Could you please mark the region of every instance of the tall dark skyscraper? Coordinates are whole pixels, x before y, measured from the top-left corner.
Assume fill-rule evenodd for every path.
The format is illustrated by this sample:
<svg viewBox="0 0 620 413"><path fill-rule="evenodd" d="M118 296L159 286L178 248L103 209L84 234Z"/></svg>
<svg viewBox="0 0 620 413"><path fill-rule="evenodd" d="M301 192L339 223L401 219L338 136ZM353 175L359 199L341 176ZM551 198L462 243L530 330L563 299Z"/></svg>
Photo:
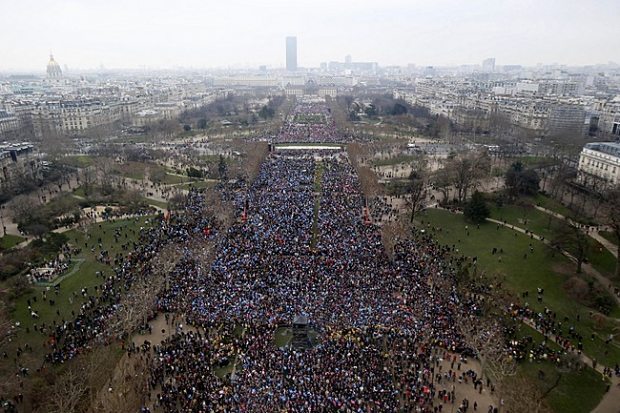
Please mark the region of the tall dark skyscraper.
<svg viewBox="0 0 620 413"><path fill-rule="evenodd" d="M297 71L297 40L295 36L286 37L286 69L289 71Z"/></svg>

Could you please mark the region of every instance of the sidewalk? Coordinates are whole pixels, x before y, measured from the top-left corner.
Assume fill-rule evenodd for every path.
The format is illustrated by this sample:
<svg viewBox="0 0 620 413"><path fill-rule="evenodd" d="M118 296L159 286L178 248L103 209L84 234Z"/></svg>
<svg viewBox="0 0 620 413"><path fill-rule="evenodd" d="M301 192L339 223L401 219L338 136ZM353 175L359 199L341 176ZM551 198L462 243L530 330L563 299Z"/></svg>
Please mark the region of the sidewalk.
<svg viewBox="0 0 620 413"><path fill-rule="evenodd" d="M597 231L593 231L583 230L587 235L594 239L605 247L614 257L618 258L618 246L617 246L603 237ZM564 216L551 210L539 206L535 206L536 209L540 211L553 216L559 219L566 220L564 219L568 219Z"/></svg>

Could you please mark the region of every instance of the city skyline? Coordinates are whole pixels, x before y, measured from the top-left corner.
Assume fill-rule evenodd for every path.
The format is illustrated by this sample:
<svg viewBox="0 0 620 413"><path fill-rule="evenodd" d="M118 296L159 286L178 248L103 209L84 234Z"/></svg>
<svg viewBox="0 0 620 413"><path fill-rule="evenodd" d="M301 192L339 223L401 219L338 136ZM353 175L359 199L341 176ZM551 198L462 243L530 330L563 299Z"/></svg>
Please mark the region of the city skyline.
<svg viewBox="0 0 620 413"><path fill-rule="evenodd" d="M463 4L454 0L444 0L439 2L390 0L379 5L367 1L330 3L323 1L300 1L292 5L279 0L271 0L259 5L246 1L205 4L192 0L172 4L162 0L122 3L118 0L85 4L72 0L53 1L27 0L12 4L0 17L0 36L10 39L0 52L0 71L21 71L42 72L51 50L62 67L85 69L100 67L166 69L183 67L188 68L257 67L262 64L274 68L285 68L285 56L282 39L289 35L298 37L298 67L318 67L321 62L343 59L344 55L352 55L355 61L378 61L382 66L407 64L445 66L476 64L489 57L495 57L498 66L505 64L535 65L539 63L575 66L607 63L614 60L614 51L620 49L620 37L614 21L620 14L620 5L613 1L603 0L585 4L575 1L512 1L488 4L480 0ZM595 21L597 30L584 30Z"/></svg>

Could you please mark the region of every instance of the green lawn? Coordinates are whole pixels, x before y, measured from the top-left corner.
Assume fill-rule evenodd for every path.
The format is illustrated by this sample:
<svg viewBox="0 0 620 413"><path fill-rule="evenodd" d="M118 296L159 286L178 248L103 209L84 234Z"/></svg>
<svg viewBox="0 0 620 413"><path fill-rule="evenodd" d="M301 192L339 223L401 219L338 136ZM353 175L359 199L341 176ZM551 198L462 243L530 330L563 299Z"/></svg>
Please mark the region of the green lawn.
<svg viewBox="0 0 620 413"><path fill-rule="evenodd" d="M460 253L470 257L477 257L479 271L501 279L503 287L513 292L516 297L521 297L521 292L530 291L529 305L534 309L541 311L547 307L556 312L560 318L569 317L570 321L584 337L584 350L589 355L608 365L613 365L620 360L620 343L617 338L609 347L605 345L604 340L612 331L614 321L609 321L599 329L590 317L591 309L577 302L568 296L564 288L565 282L574 275L574 264L560 254L552 255L551 250L540 242L504 227L497 228L495 224L488 223L482 224L478 230L475 225L467 224L462 215L452 214L444 210L431 209L420 214L418 220L423 222L425 229L430 231L441 244L452 246ZM545 289L543 303L537 303L536 296L536 287ZM504 250L503 254L492 255L491 251L494 247ZM619 311L617 306L612 313L616 317ZM441 231L433 231L431 227L441 227ZM534 249L533 253L528 252L530 243ZM469 226L469 237L466 233L465 225ZM589 336L594 333L595 337L592 341ZM575 321L579 314L581 321Z"/></svg>
<svg viewBox="0 0 620 413"><path fill-rule="evenodd" d="M415 155L398 155L398 156L390 158L373 160L372 164L376 166L387 166L401 164L411 162L419 157Z"/></svg>
<svg viewBox="0 0 620 413"><path fill-rule="evenodd" d="M165 185L176 184L187 182L191 179L190 178L185 176L175 175L168 173L166 173L165 177L160 182Z"/></svg>
<svg viewBox="0 0 620 413"><path fill-rule="evenodd" d="M206 181L204 180L200 180L198 181L194 181L180 185L175 186L176 188L188 190L192 188L197 189L201 189L208 188L212 187L216 185L218 181L216 180L210 180Z"/></svg>
<svg viewBox="0 0 620 413"><path fill-rule="evenodd" d="M602 231L598 233L600 235L607 240L612 243L618 245L619 241L616 235L613 233L609 231Z"/></svg>
<svg viewBox="0 0 620 413"><path fill-rule="evenodd" d="M167 209L168 207L168 203L163 201L160 201L149 198L144 197L142 198L147 204L156 206L163 209Z"/></svg>
<svg viewBox="0 0 620 413"><path fill-rule="evenodd" d="M597 241L591 238L588 238L590 245L588 253L588 261L596 270L613 281L618 285L620 285L620 280L614 280L616 263L617 262L616 258L610 251Z"/></svg>
<svg viewBox="0 0 620 413"><path fill-rule="evenodd" d="M517 205L512 204L499 207L493 204L489 204L491 212L491 218L502 221L506 221L509 224L529 230L548 239L553 238L553 229L562 221L548 214L538 210L529 204Z"/></svg>
<svg viewBox="0 0 620 413"><path fill-rule="evenodd" d="M513 159L517 162L521 162L525 166L529 168L537 168L547 166L554 165L558 163L558 161L548 157L532 156L522 156Z"/></svg>
<svg viewBox="0 0 620 413"><path fill-rule="evenodd" d="M87 287L90 293L94 293L94 287L103 284L103 278L96 275L97 271L103 271L105 276L112 274L112 267L97 261L98 247L92 253L91 248L96 247L100 236L102 245L109 251L112 257L119 252L127 253L131 250L123 251L122 244L137 239L139 228L150 225L149 217L144 217L137 219L121 220L92 225L89 227L90 239L86 240L86 234L76 229L66 232L70 244L83 250L73 258L82 260L78 270L63 279L60 283L59 293L55 294L53 287L45 286L34 286L31 292L21 296L13 302L12 318L20 323L21 327L17 336L12 345L22 345L27 342L33 347L34 353L39 359L45 355L46 349L42 346L46 341L48 337L33 330L33 325L45 323L49 325L55 322L59 323L63 320L70 320L74 318L72 311L77 314L80 306L84 301L80 293L82 288ZM113 231L117 228L123 228L123 234L118 243L114 240ZM38 313L39 319L32 318L26 302L31 299L32 309ZM53 306L41 299L43 291L47 291L47 298L56 301ZM37 302L33 302L36 296Z"/></svg>
<svg viewBox="0 0 620 413"><path fill-rule="evenodd" d="M76 155L74 156L69 156L62 158L61 163L72 166L80 168L84 168L93 165L93 160L90 156L86 155Z"/></svg>
<svg viewBox="0 0 620 413"><path fill-rule="evenodd" d="M74 189L73 191L73 195L78 196L76 197L86 198L87 196L85 191L83 187L81 186L79 187Z"/></svg>
<svg viewBox="0 0 620 413"><path fill-rule="evenodd" d="M115 164L113 168L113 172L117 174L131 179L138 180L142 180L146 178L148 171L148 175L161 171L165 172L164 168L156 164L148 162L143 162L129 161L121 164Z"/></svg>
<svg viewBox="0 0 620 413"><path fill-rule="evenodd" d="M563 373L558 386L549 393L547 400L555 412L579 413L591 411L593 407L597 405L605 392L607 383L603 381L600 375L590 368L580 372L576 371ZM525 376L532 383L544 394L555 381L559 373L554 363L530 361L521 362L518 374ZM537 346L543 342L544 338L539 332L522 323L517 332L517 338L530 336L533 340L531 348ZM552 341L547 341L546 346L557 351L560 347ZM545 373L545 377L542 381L537 374L541 370Z"/></svg>
<svg viewBox="0 0 620 413"><path fill-rule="evenodd" d="M521 205L504 205L499 207L490 203L491 218L502 221L506 221L509 224L529 230L536 234L544 237L548 240L554 239L554 228L562 224L561 220L556 218L549 214L538 210L529 204L525 203ZM616 263L616 259L610 252L594 239L589 238L590 246L588 253L588 260L593 267L602 274L610 279L614 277ZM620 286L620 280L613 280L618 282Z"/></svg>
<svg viewBox="0 0 620 413"><path fill-rule="evenodd" d="M600 374L588 367L583 370L563 373L558 386L551 391L547 396L547 400L553 410L559 413L577 413L590 412L600 401L605 393L607 382L603 381ZM559 372L553 363L545 362L525 362L520 365L519 374L522 374L528 378L530 382L535 384L543 394L556 382ZM538 371L543 371L546 377L541 380L538 376Z"/></svg>
<svg viewBox="0 0 620 413"><path fill-rule="evenodd" d="M21 242L25 240L26 239L19 236L8 234L0 238L0 251L12 248L13 247Z"/></svg>
<svg viewBox="0 0 620 413"><path fill-rule="evenodd" d="M567 207L563 205L559 202L545 195L539 193L535 196L529 198L534 205L538 205L544 208L548 209L564 216L570 216L574 213Z"/></svg>

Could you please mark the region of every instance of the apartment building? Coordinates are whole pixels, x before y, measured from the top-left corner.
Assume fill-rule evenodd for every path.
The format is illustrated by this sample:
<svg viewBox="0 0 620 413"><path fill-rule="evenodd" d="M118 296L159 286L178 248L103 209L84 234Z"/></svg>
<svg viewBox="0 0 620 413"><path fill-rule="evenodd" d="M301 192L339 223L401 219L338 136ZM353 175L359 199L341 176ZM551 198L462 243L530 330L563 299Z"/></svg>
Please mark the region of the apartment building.
<svg viewBox="0 0 620 413"><path fill-rule="evenodd" d="M596 142L586 144L581 152L578 167L578 180L585 185L593 186L596 181L602 180L605 184L614 186L620 184L620 143L616 142Z"/></svg>

